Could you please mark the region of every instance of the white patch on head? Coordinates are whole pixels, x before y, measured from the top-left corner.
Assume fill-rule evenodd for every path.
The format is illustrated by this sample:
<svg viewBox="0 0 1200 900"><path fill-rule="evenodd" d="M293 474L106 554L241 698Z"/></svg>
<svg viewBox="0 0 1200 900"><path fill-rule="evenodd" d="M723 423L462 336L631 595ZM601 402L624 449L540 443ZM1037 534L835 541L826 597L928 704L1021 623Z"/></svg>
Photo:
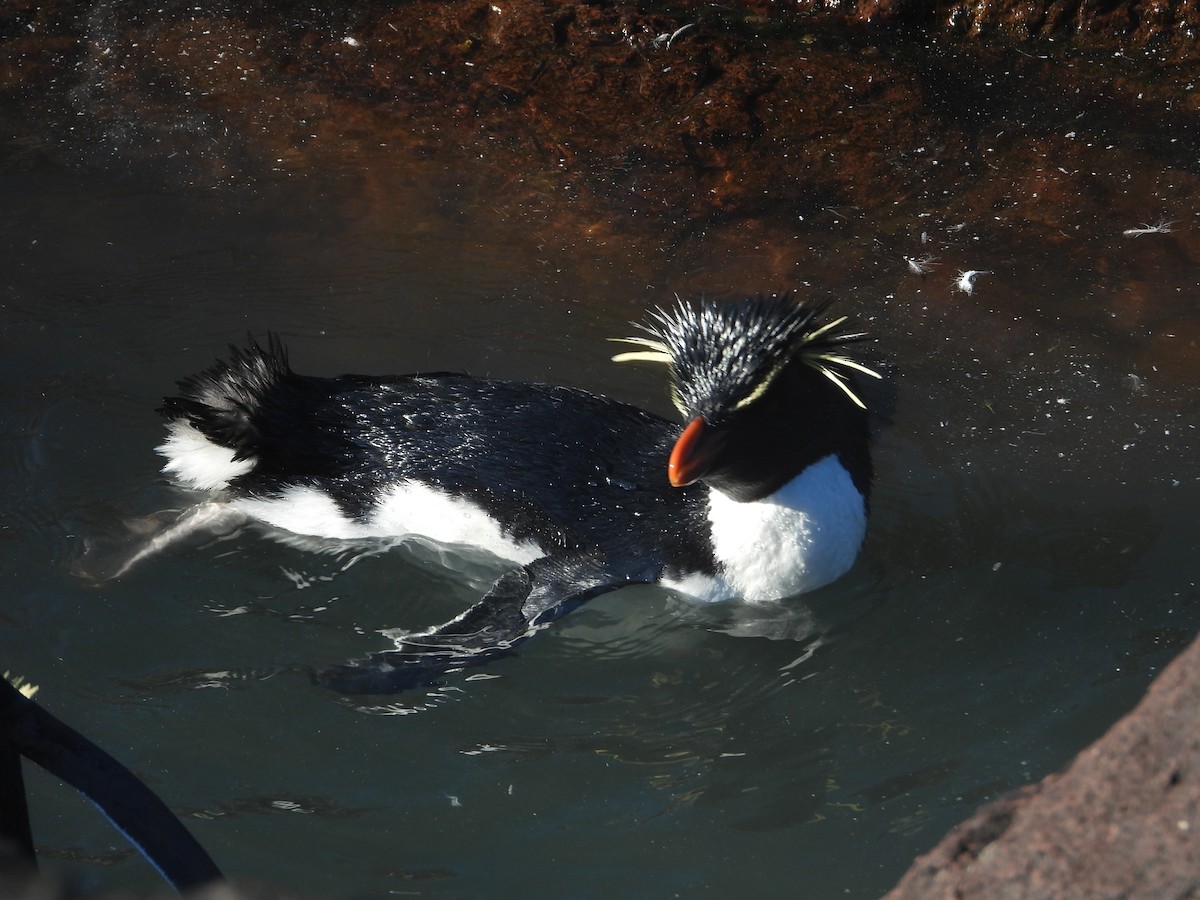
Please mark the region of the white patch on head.
<svg viewBox="0 0 1200 900"><path fill-rule="evenodd" d="M717 578L695 575L663 582L667 586L706 602L738 597L751 601L773 600L813 590L837 579L852 567L865 536L867 519L863 497L836 456L830 455L815 463L771 496L755 502L739 503L711 489L709 511L715 554L721 571Z"/></svg>
<svg viewBox="0 0 1200 900"><path fill-rule="evenodd" d="M293 533L340 540L421 537L443 544L462 544L480 548L496 556L524 565L546 554L534 541L517 541L503 531L498 522L477 505L470 501L421 484L405 481L388 488L364 520L349 518L329 495L315 488L300 486L290 488L277 498L238 498L229 504L241 513Z"/></svg>
<svg viewBox="0 0 1200 900"><path fill-rule="evenodd" d="M188 487L205 490L218 490L227 487L231 480L250 471L257 462L254 458L235 460L231 449L215 444L186 421L174 420L168 426L168 439L155 451L167 458L163 471Z"/></svg>

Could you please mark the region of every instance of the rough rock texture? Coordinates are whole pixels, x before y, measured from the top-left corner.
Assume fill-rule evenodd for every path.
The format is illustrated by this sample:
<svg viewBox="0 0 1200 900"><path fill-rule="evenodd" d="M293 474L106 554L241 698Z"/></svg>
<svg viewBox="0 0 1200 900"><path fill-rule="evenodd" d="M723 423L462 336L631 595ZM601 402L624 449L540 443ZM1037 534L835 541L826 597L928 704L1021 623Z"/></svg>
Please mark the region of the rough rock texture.
<svg viewBox="0 0 1200 900"><path fill-rule="evenodd" d="M919 27L929 32L951 32L975 37L990 36L1018 42L1036 38L1068 40L1082 46L1133 49L1152 49L1178 59L1195 58L1200 27L1200 5L1192 0L1129 0L1105 3L1098 0L941 0L931 3L909 0L798 0L796 7L808 14L842 19L848 24L863 27Z"/></svg>
<svg viewBox="0 0 1200 900"><path fill-rule="evenodd" d="M1067 770L995 801L948 834L932 851L919 858L888 897L892 900L1036 898L1192 898L1200 896L1200 706L1200 643L1199 639L1159 675L1140 705L1076 758Z"/></svg>
<svg viewBox="0 0 1200 900"><path fill-rule="evenodd" d="M910 0L802 3L579 3L560 0L421 0L334 6L287 2L126 4L0 1L0 142L37 154L51 147L85 165L131 166L205 187L237 189L257 179L322 167L362 173L345 193L355 218L385 230L419 215L420 196L403 196L406 161L417 155L477 178L476 194L494 193L496 206L550 249L585 243L624 261L648 238L685 263L721 255L748 261L740 290L775 290L803 274L813 282L839 279L849 258L904 264L905 256L936 253L945 267L976 268L955 252L984 247L1017 270L1053 251L1058 268L1079 272L1079 293L1097 295L1096 327L1171 335L1150 346L1154 364L1180 378L1196 373L1200 323L1179 293L1164 294L1144 273L1200 259L1200 230L1188 227L1200 202L1200 42L1192 38L1194 2L1034 2L920 3ZM1040 320L1038 296L1015 290L995 298L1030 324ZM1149 241L1122 236L1124 228L1174 222L1178 227ZM952 228L973 222L970 248ZM925 246L922 231L936 225L939 242Z"/></svg>
<svg viewBox="0 0 1200 900"><path fill-rule="evenodd" d="M150 13L118 4L0 3L0 93L39 111L64 106L56 129L98 151L193 160L214 178L262 162L295 167L356 147L392 146L478 155L512 176L535 178L538 190L558 189L594 221L597 203L631 221L648 218L686 234L709 219L766 221L834 206L875 209L962 193L965 175L976 181L966 202L979 211L1012 205L1014 196L1037 198L1030 224L1053 236L1061 225L1052 211L1071 198L1104 189L1084 177L1091 127L1119 122L1121 134L1094 135L1103 141L1153 128L1160 139L1154 149L1194 162L1200 44L1193 35L1194 3L995 2L926 4L903 0L740 5L571 3L552 0L418 0L333 7L257 2L226 8L174 2ZM1130 172L1144 166L1145 141L1117 141L1113 164ZM1000 145L979 146L980 132L1005 136ZM1025 105L1036 109L1036 119L1013 120Z"/></svg>

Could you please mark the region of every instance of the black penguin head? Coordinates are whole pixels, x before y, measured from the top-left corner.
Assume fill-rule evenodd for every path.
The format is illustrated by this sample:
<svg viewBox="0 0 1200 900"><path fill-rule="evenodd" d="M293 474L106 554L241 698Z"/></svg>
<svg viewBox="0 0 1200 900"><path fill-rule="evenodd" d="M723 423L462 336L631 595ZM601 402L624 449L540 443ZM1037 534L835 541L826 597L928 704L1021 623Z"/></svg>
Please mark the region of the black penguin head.
<svg viewBox="0 0 1200 900"><path fill-rule="evenodd" d="M843 327L847 317L821 321L829 302L811 303L786 295L761 296L740 302L705 302L695 307L679 302L672 310L656 310L641 328L647 335L617 339L641 348L616 355L615 361L644 360L669 364L673 401L688 423L671 454L667 471L672 484L681 487L700 479L737 500L748 501L767 496L812 462L832 452L857 452L848 443L861 443L866 454L865 406L852 387L854 371L878 378L879 374L843 354L842 346L865 339L866 335Z"/></svg>

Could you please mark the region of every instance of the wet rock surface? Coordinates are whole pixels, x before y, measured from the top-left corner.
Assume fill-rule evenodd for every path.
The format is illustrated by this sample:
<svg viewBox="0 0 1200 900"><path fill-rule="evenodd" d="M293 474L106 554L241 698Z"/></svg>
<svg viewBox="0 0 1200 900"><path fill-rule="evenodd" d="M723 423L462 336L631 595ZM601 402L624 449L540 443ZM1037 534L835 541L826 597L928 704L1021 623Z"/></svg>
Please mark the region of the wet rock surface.
<svg viewBox="0 0 1200 900"><path fill-rule="evenodd" d="M1159 675L1141 704L1094 744L1082 752L1067 770L992 802L945 837L933 850L919 858L888 897L896 900L939 898L985 898L1130 897L1185 898L1200 894L1200 843L1195 836L1200 825L1200 725L1194 713L1200 703L1200 643L1195 643Z"/></svg>
<svg viewBox="0 0 1200 900"><path fill-rule="evenodd" d="M712 254L715 245L756 260L748 290L772 289L845 266L844 254L893 262L934 253L954 265L956 228L972 222L972 241L997 263L1019 268L1048 251L1122 287L1105 293L1116 312L1150 329L1167 321L1188 332L1163 349L1166 364L1186 365L1197 337L1171 298L1150 297L1144 274L1165 262L1200 259L1194 223L1199 193L1200 52L1192 39L1193 5L862 2L806 5L600 4L460 0L325 8L287 2L207 7L176 3L147 12L114 4L7 3L0 14L0 102L9 109L7 142L17 149L53 138L64 154L89 165L141 164L199 185L239 187L271 173L301 173L313 166L404 170L403 154L467 162L498 205L520 205L525 228L540 229L551 243L578 239L620 250L652 237L670 254ZM384 222L412 211L396 186L363 174L347 204ZM1002 302L1027 309L1032 299L1014 290Z"/></svg>
<svg viewBox="0 0 1200 900"><path fill-rule="evenodd" d="M1105 158L1113 172L1171 171L1171 186L1159 185L1164 215L1177 215L1175 203L1196 193L1197 43L1188 37L1194 12L1187 2L1149 14L1150 4L936 4L864 1L856 4L751 4L715 9L707 4L637 5L536 2L365 4L334 10L280 2L209 11L185 3L143 13L105 4L8 4L0 20L0 86L14 103L50 116L64 143L84 154L138 154L191 165L191 176L219 181L240 171L304 165L361 148L402 147L472 157L572 209L582 228L598 218L658 230L666 224L681 241L708 223L747 219L763 230L832 208L906 219L921 205L958 206L965 212L1018 214L1040 239L1055 239L1084 201L1124 228L1144 209L1122 209L1143 187L1108 178L1090 165L1098 141L1113 145Z"/></svg>
<svg viewBox="0 0 1200 900"><path fill-rule="evenodd" d="M1198 334L1175 295L1155 294L1150 273L1165 264L1198 260L1200 53L1191 35L1193 5L1116 4L920 4L897 1L834 4L646 5L461 1L322 7L291 3L203 7L176 3L147 12L114 4L7 3L0 14L0 90L10 146L44 145L48 133L66 155L88 165L140 165L202 186L239 188L261 177L330 166L363 171L346 200L359 217L411 218L419 199L401 196L406 157L465 162L498 208L519 207L520 227L538 231L551 246L577 241L607 246L615 258L650 237L672 256L708 258L716 251L755 261L740 290L772 290L804 278L833 281L850 256L861 261L865 284L877 262L937 256L948 269L1009 269L1016 276L1049 253L1074 268L1124 328L1172 329L1173 338L1154 348L1157 363L1190 371ZM1003 305L1030 314L1041 300L1014 289L998 298ZM964 251L984 251L982 262L962 259ZM431 192L414 174L411 193ZM389 168L401 181L377 178Z"/></svg>

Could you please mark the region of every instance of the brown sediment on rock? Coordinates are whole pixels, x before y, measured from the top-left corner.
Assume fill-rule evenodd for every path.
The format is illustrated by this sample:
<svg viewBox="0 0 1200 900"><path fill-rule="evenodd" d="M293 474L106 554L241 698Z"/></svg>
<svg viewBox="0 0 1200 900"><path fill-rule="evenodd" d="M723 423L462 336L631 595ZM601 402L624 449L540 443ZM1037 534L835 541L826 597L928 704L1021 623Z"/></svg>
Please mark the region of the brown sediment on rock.
<svg viewBox="0 0 1200 900"><path fill-rule="evenodd" d="M979 164L975 126L1007 117L1016 98L1041 97L1039 122L1018 123L1035 136L1063 125L1082 112L1097 119L1110 113L1187 133L1200 100L1159 55L1102 66L1097 58L1054 56L1045 44L969 41L943 22L968 4L925 5L899 0L837 4L681 4L670 6L461 0L314 9L294 4L250 4L220 12L183 4L154 13L120 12L111 5L11 4L1 35L0 88L30 87L65 94L77 112L173 125L178 142L218 120L276 159L300 159L327 140L482 152L523 160L524 167L580 176L573 188L653 211L664 198L683 213L735 212L779 205L812 209L827 203L877 206L933 190L964 165ZM1040 18L1098 23L1074 31L1109 37L1106 47L1129 48L1137 35L1082 3L1072 17L1057 4L974 4L974 19L1043 10ZM1200 62L1200 48L1192 41L1181 44ZM1139 4L1119 4L1131 17Z"/></svg>
<svg viewBox="0 0 1200 900"><path fill-rule="evenodd" d="M1182 227L1149 240L1123 237L1123 229L1158 220L1191 222L1200 203L1200 89L1200 44L1189 39L1194 3L920 3L910 0L829 3L657 4L573 3L545 0L414 0L329 7L290 3L155 6L14 2L0 9L0 97L14 144L57 144L85 162L160 168L202 185L233 185L325 167L362 173L346 189L346 208L384 229L418 203L433 166L412 175L413 189L404 194L404 169L416 155L473 178L502 205L521 207L522 228L542 231L547 242L604 243L614 257L650 238L672 255L757 257L751 291L793 285L798 271L819 284L857 258L867 279L878 256L903 269L903 256L931 252L942 259L946 303L953 268L995 268L976 251L1021 269L1053 252L1059 269L1076 263L1082 292L1097 295L1099 316L1118 314L1126 327L1174 331L1168 364L1191 368L1200 329L1179 298L1147 287L1146 270L1200 260L1200 229ZM1037 296L1015 291L996 299L1036 320ZM969 222L974 244L956 243L952 229ZM924 224L944 240L923 246Z"/></svg>
<svg viewBox="0 0 1200 900"><path fill-rule="evenodd" d="M870 29L905 27L921 29L929 33L950 33L973 37L989 37L1014 42L1044 39L1068 41L1080 47L1110 50L1152 51L1175 61L1195 59L1200 28L1200 5L1192 0L1129 0L1104 4L1085 0L942 0L930 4L915 0L862 0L832 3L821 0L797 0L794 10L807 16L841 21L848 26Z"/></svg>
<svg viewBox="0 0 1200 900"><path fill-rule="evenodd" d="M949 833L932 851L920 857L887 897L891 900L997 898L1123 897L1184 898L1200 895L1200 718L1200 644L1197 640L1161 673L1139 705L1075 759L1067 770L997 800Z"/></svg>

